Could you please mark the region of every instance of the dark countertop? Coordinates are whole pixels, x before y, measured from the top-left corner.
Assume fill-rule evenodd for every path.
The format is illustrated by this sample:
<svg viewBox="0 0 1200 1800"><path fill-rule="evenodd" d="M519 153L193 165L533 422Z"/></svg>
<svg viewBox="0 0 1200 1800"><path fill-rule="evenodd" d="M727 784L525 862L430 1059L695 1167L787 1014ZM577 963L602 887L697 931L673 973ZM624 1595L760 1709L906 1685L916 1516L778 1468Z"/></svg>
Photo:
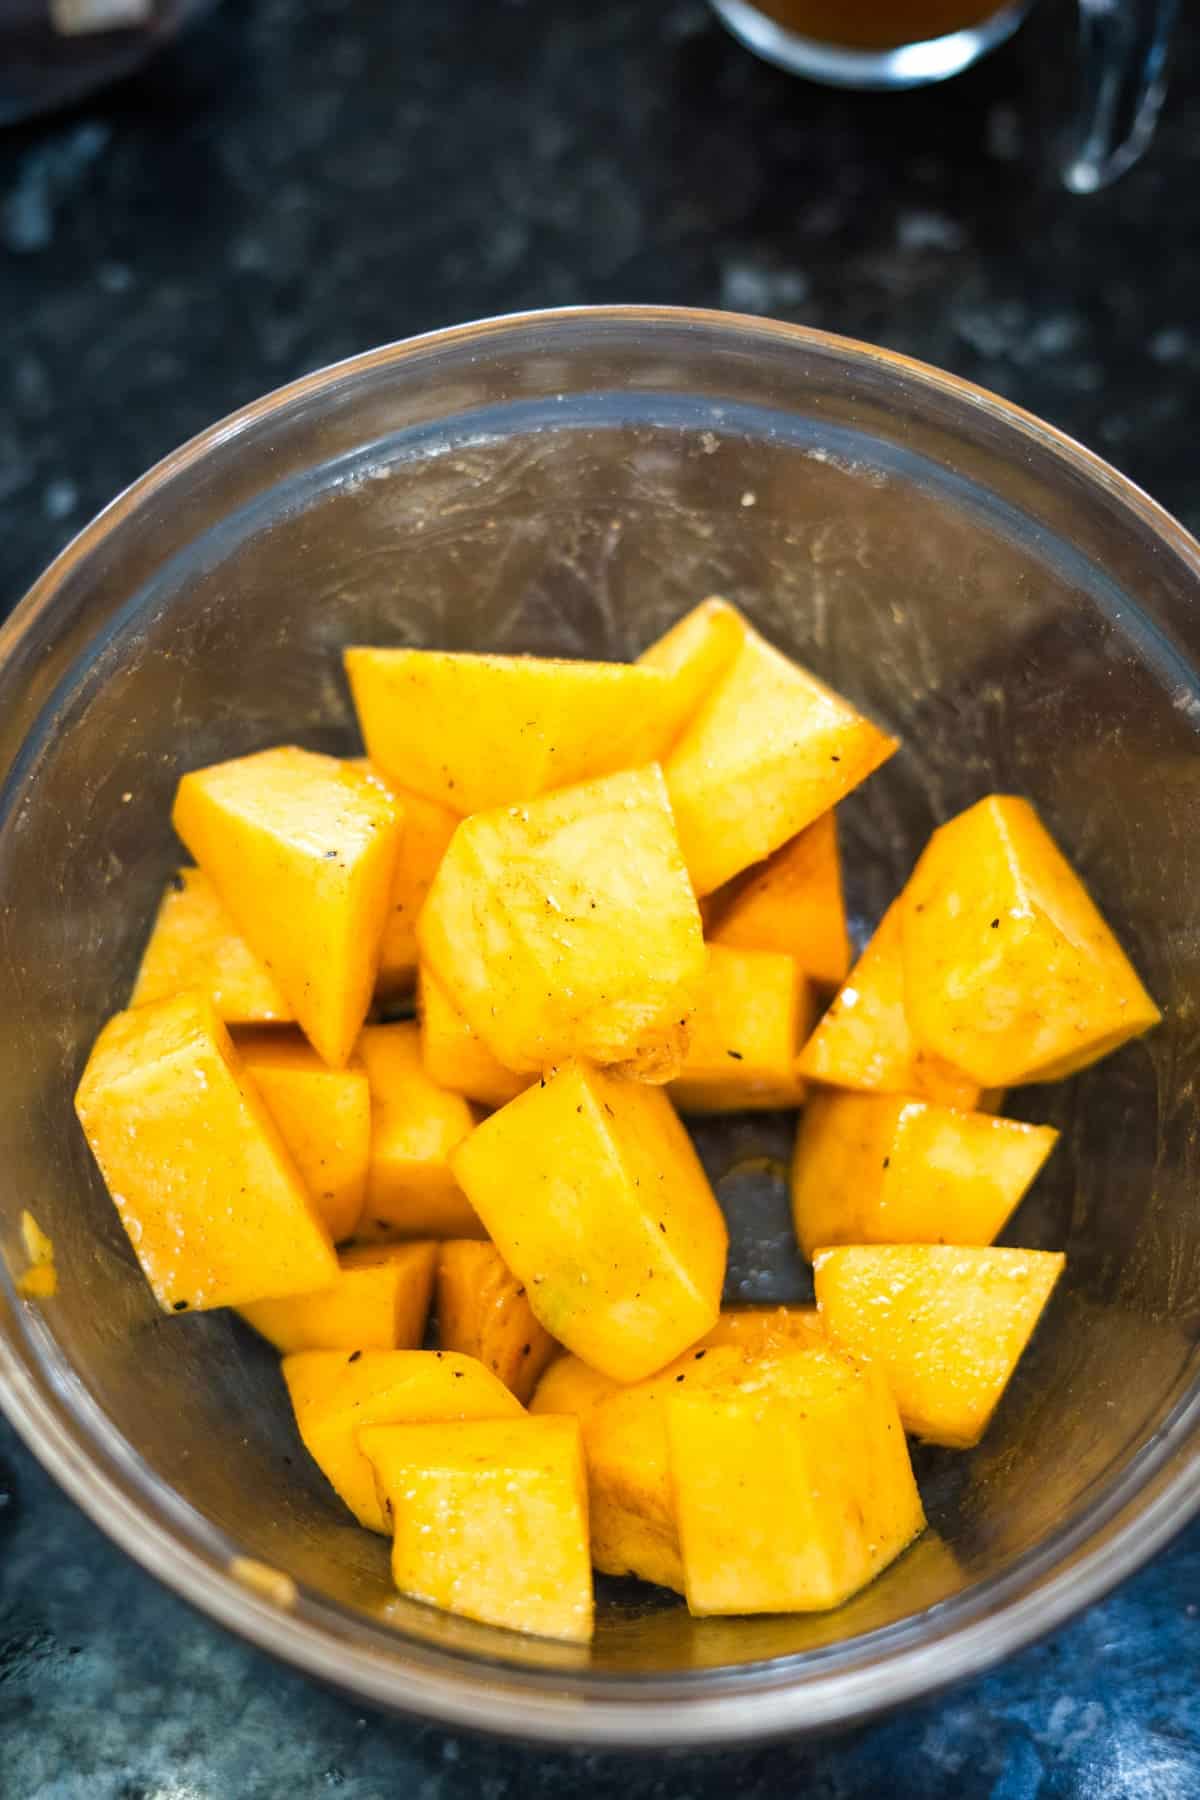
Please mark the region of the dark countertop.
<svg viewBox="0 0 1200 1800"><path fill-rule="evenodd" d="M67 116L0 136L0 609L9 606L72 532L144 467L217 416L312 367L381 341L474 315L573 301L652 300L768 312L886 343L994 387L1082 438L1200 528L1194 419L1200 388L1200 23L1184 27L1161 135L1151 157L1116 189L1085 202L1063 195L1035 166L1068 10L1047 0L1032 29L978 70L943 89L892 98L850 97L798 84L754 62L720 32L699 0L444 0L424 6L379 0L244 0L225 6L141 76ZM662 1762L542 1755L365 1715L244 1648L186 1610L104 1542L0 1425L0 1792L9 1800L250 1800L256 1796L513 1796L874 1795L1177 1799L1200 1793L1200 1526L1103 1606L985 1679L839 1742Z"/></svg>

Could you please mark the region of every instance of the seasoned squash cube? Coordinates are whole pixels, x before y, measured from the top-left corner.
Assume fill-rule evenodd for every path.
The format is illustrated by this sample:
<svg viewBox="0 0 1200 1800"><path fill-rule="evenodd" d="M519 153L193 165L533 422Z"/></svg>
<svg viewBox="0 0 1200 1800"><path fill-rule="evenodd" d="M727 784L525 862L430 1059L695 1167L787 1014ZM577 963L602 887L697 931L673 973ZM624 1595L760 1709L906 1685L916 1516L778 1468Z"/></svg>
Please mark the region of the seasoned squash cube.
<svg viewBox="0 0 1200 1800"><path fill-rule="evenodd" d="M351 648L345 652L346 668L369 757L389 782L421 793L463 815L526 801L550 790L588 780L657 758L675 715L676 694L671 680L658 669L617 664L406 649Z"/></svg>
<svg viewBox="0 0 1200 1800"><path fill-rule="evenodd" d="M405 1022L365 1028L358 1043L370 1086L372 1127L366 1203L359 1227L359 1236L450 1238L484 1235L479 1221L450 1168L450 1153L472 1132L475 1120L467 1100L436 1085L423 1066L418 1025Z"/></svg>
<svg viewBox="0 0 1200 1800"><path fill-rule="evenodd" d="M980 1106L981 1086L957 1068L922 1050L916 1043L906 1012L898 904L892 906L881 920L873 938L801 1052L797 1066L801 1077L835 1086L873 1092L899 1093L969 1110Z"/></svg>
<svg viewBox="0 0 1200 1800"><path fill-rule="evenodd" d="M588 1549L585 1472L577 1422L563 1417L501 1421L377 1426L362 1431L360 1441L375 1470L379 1490L393 1529L392 1574L399 1591L465 1617L535 1635L586 1643L593 1631L593 1594Z"/></svg>
<svg viewBox="0 0 1200 1800"><path fill-rule="evenodd" d="M728 670L749 629L741 613L722 599L714 597L701 602L644 651L638 659L640 665L661 670L670 677L674 691L669 729L664 735L663 749L673 744L721 676Z"/></svg>
<svg viewBox="0 0 1200 1800"><path fill-rule="evenodd" d="M403 814L403 827L379 958L376 988L386 998L410 992L416 980L419 960L415 924L436 870L459 822L458 814L416 792L383 784L394 794Z"/></svg>
<svg viewBox="0 0 1200 1800"><path fill-rule="evenodd" d="M670 1468L689 1609L699 1615L823 1610L838 1606L893 1561L924 1528L924 1516L895 1404L880 1373L828 1347L810 1347L769 1361L734 1385L715 1387L681 1384L666 1405Z"/></svg>
<svg viewBox="0 0 1200 1800"><path fill-rule="evenodd" d="M109 1020L92 1050L74 1101L81 1125L158 1304L167 1312L216 1307L321 1288L333 1280L338 1268L327 1231L257 1088L241 1070L232 1041L207 996L194 991L126 1011Z"/></svg>
<svg viewBox="0 0 1200 1800"><path fill-rule="evenodd" d="M398 1423L503 1418L522 1415L523 1409L506 1387L475 1359L446 1352L398 1350L353 1352L306 1351L285 1357L282 1367L300 1434L306 1449L345 1504L364 1527L387 1534L390 1529L377 1494L373 1470L358 1446L358 1433L363 1427Z"/></svg>
<svg viewBox="0 0 1200 1800"><path fill-rule="evenodd" d="M1066 1262L1062 1254L1019 1249L905 1245L820 1249L814 1257L815 1288L822 1321L832 1337L876 1364L886 1374L906 1430L925 1440L955 1448L971 1448L982 1436Z"/></svg>
<svg viewBox="0 0 1200 1800"><path fill-rule="evenodd" d="M690 1024L688 1052L679 1076L669 1085L672 1098L684 1112L710 1113L798 1106L804 1096L804 1085L796 1071L797 1056L811 1029L816 1007L811 987L790 956L767 951L731 949L712 944L698 1005Z"/></svg>
<svg viewBox="0 0 1200 1800"><path fill-rule="evenodd" d="M289 1023L294 1017L291 1007L264 964L243 939L208 877L198 868L185 867L178 870L166 888L144 952L129 1005L143 1005L190 989L208 993L219 1016L228 1024Z"/></svg>
<svg viewBox="0 0 1200 1800"><path fill-rule="evenodd" d="M243 1318L284 1354L309 1350L340 1351L414 1349L422 1343L433 1285L437 1248L432 1242L355 1248L340 1253L338 1274L330 1286L312 1294L255 1302L240 1308Z"/></svg>
<svg viewBox="0 0 1200 1800"><path fill-rule="evenodd" d="M585 1420L599 1402L620 1389L620 1385L568 1352L557 1357L544 1372L529 1403L529 1411L534 1414L567 1415Z"/></svg>
<svg viewBox="0 0 1200 1800"><path fill-rule="evenodd" d="M282 747L192 772L181 779L172 816L177 832L213 883L239 930L279 984L307 1037L327 1063L341 1067L348 1060L372 997L401 829L402 811L378 783L348 763L293 747Z"/></svg>
<svg viewBox="0 0 1200 1800"><path fill-rule="evenodd" d="M452 1168L508 1266L525 1287L534 1312L549 1333L602 1372L622 1381L639 1380L664 1364L716 1323L725 1268L727 1237L724 1220L687 1132L662 1090L607 1075L587 1065L567 1062L482 1124L451 1155Z"/></svg>
<svg viewBox="0 0 1200 1800"><path fill-rule="evenodd" d="M935 831L901 898L906 1003L915 1034L928 1049L952 1060L985 1086L1056 1079L1082 1068L1156 1024L1161 1016L1088 893L1027 800L993 794Z"/></svg>
<svg viewBox="0 0 1200 1800"><path fill-rule="evenodd" d="M360 1062L331 1070L299 1034L246 1033L235 1038L242 1065L260 1091L335 1243L348 1239L357 1227L364 1203L371 1141L370 1099L366 1072Z"/></svg>
<svg viewBox="0 0 1200 1800"><path fill-rule="evenodd" d="M528 1086L532 1075L515 1073L499 1063L471 1026L434 974L422 967L419 978L420 1037L422 1060L426 1072L437 1085L491 1108L501 1107Z"/></svg>
<svg viewBox="0 0 1200 1800"><path fill-rule="evenodd" d="M897 744L806 670L779 654L757 634L748 630L736 656L672 751L666 764L666 776L684 855L697 894L708 894L743 870L764 859L842 799L895 751Z"/></svg>
<svg viewBox="0 0 1200 1800"><path fill-rule="evenodd" d="M815 1306L780 1306L734 1307L723 1309L716 1325L675 1365L676 1369L684 1367L689 1354L694 1359L698 1351L727 1346L739 1348L750 1358L758 1358L794 1347L804 1347L824 1341L825 1334Z"/></svg>
<svg viewBox="0 0 1200 1800"><path fill-rule="evenodd" d="M423 959L496 1058L509 1070L537 1072L571 1056L626 1066L646 1079L666 1080L676 1073L686 1044L686 1025L704 976L705 956L698 910L681 856L661 770L654 764L463 821L433 881L417 930Z"/></svg>
<svg viewBox="0 0 1200 1800"><path fill-rule="evenodd" d="M493 1243L457 1239L441 1246L437 1278L437 1312L440 1347L477 1357L524 1403L528 1401L542 1373L559 1348L533 1315L525 1289L510 1272Z"/></svg>
<svg viewBox="0 0 1200 1800"><path fill-rule="evenodd" d="M804 974L821 987L836 987L844 981L851 965L835 811L831 808L757 867L714 895L714 917L707 934L711 942L736 949L769 950L792 956Z"/></svg>
<svg viewBox="0 0 1200 1800"><path fill-rule="evenodd" d="M792 1171L792 1198L796 1236L809 1259L818 1247L843 1244L922 1244L987 1245L997 1236L1053 1149L1059 1134L1054 1129L894 1096L830 1092L813 1094L800 1123Z"/></svg>

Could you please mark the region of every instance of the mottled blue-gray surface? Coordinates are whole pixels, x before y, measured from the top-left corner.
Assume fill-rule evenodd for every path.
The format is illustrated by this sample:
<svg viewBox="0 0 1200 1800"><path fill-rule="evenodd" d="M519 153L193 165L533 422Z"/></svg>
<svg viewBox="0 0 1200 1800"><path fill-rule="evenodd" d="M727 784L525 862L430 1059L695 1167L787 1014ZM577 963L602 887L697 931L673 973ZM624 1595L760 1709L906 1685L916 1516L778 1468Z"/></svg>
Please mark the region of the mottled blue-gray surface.
<svg viewBox="0 0 1200 1800"><path fill-rule="evenodd" d="M802 86L751 61L691 0L239 0L226 5L143 76L68 116L0 137L0 611L12 602L72 531L146 465L218 415L314 366L381 341L469 316L541 304L628 299L715 304L775 314L878 340L977 379L1064 426L1111 458L1195 527L1200 524L1195 425L1200 386L1200 25L1188 20L1159 145L1124 184L1087 202L1067 198L1039 166L1071 11L1065 0L1042 0L1032 32L944 90L895 98L851 97ZM267 1663L180 1606L107 1545L0 1426L0 1795L3 1800L238 1800L273 1797L617 1796L990 1796L992 1800L1182 1800L1200 1793L1200 1528L1112 1599L989 1677L837 1743L664 1761L542 1755L370 1716Z"/></svg>

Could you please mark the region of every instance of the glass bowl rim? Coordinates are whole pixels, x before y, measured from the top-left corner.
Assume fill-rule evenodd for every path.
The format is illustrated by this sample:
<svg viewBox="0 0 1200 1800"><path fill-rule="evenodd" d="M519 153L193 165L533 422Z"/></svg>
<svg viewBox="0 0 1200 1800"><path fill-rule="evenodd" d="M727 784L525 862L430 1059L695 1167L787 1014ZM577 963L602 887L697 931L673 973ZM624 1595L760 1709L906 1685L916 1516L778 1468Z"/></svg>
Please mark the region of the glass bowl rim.
<svg viewBox="0 0 1200 1800"><path fill-rule="evenodd" d="M1138 1569L1200 1509L1200 1382L1178 1400L1169 1416L1099 1499L1000 1573L922 1615L863 1638L867 1651L839 1667L825 1650L761 1665L729 1665L685 1676L601 1677L527 1669L437 1651L394 1633L385 1651L346 1637L348 1614L301 1595L292 1607L279 1605L231 1573L229 1553L199 1542L198 1516L145 1470L122 1438L96 1414L91 1429L56 1384L4 1271L0 1269L0 1406L27 1446L61 1487L121 1549L194 1607L263 1651L367 1702L450 1726L552 1744L654 1748L718 1745L843 1728L977 1674L1061 1624ZM136 511L219 446L275 415L395 364L449 350L556 327L692 328L751 348L756 342L816 351L840 362L892 373L1002 427L1010 441L1032 441L1093 488L1100 486L1188 565L1200 588L1200 545L1174 518L1117 470L1064 433L983 387L893 351L801 325L708 309L610 304L552 308L491 317L397 341L318 369L228 415L169 454L118 495L63 549L0 628L0 668L39 625L66 581ZM869 1655L870 1641L887 1638L878 1655Z"/></svg>

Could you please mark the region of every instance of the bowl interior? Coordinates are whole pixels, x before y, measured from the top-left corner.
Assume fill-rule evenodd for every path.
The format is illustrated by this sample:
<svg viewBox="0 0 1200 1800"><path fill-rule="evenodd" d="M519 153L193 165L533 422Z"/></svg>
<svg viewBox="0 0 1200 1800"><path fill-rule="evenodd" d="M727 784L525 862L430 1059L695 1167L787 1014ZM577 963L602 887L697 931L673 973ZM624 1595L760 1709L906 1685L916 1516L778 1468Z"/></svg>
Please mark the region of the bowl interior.
<svg viewBox="0 0 1200 1800"><path fill-rule="evenodd" d="M1133 1493L1194 1382L1200 1298L1195 1122L1200 691L1189 659L1195 572L1186 541L1164 538L1115 482L988 404L890 359L799 332L618 314L496 326L364 360L257 410L171 463L63 561L6 636L0 678L0 915L8 993L0 1072L7 1177L0 1192L0 1242L19 1271L18 1213L28 1206L56 1241L60 1296L10 1321L83 1449L216 1567L235 1550L288 1572L323 1630L395 1658L424 1651L571 1685L654 1677L705 1682L781 1657L790 1679L938 1631L1032 1558L1049 1568L1116 1493ZM182 770L283 739L349 752L357 739L337 652L352 641L627 658L707 592L735 599L770 637L904 737L903 751L843 808L844 849L854 927L865 938L935 823L993 788L1028 794L1082 871L1168 1017L1161 1031L1065 1086L1016 1095L1015 1111L1062 1126L1064 1142L1004 1241L1068 1251L1066 1279L981 1449L970 1455L917 1452L931 1531L849 1607L827 1617L698 1622L658 1591L605 1582L598 1635L590 1652L535 1642L441 1616L389 1592L386 1546L353 1527L298 1445L273 1356L227 1315L165 1319L156 1312L72 1117L71 1094L92 1037L126 995L155 900L179 854L167 818ZM811 1292L787 1224L788 1120L748 1116L698 1133L733 1233L729 1297L791 1300Z"/></svg>

